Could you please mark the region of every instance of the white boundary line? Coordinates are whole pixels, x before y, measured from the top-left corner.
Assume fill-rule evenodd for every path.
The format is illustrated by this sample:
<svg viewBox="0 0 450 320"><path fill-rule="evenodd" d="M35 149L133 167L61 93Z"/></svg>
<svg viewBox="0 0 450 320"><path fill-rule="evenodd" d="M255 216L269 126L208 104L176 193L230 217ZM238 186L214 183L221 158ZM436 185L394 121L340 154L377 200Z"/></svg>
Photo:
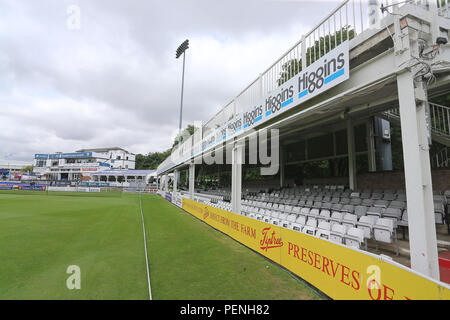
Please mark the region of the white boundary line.
<svg viewBox="0 0 450 320"><path fill-rule="evenodd" d="M141 216L142 220L143 231L144 241L145 255L147 274L148 286L149 296L149 300L152 300L151 284L150 280L150 276L149 269L147 244L146 237L146 233L144 221L144 217L143 213L142 208L141 194L139 192L139 199Z"/></svg>

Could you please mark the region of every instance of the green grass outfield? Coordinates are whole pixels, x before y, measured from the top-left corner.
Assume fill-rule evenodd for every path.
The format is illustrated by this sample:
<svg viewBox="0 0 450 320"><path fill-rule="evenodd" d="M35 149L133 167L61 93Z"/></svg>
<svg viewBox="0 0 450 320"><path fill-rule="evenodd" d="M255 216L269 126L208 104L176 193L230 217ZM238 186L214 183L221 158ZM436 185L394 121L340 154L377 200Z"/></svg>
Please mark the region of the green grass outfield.
<svg viewBox="0 0 450 320"><path fill-rule="evenodd" d="M53 193L30 193L24 194L1 191L0 196L0 299L148 299L148 292L143 237L138 195L128 194L109 196L64 195ZM142 195L142 202L146 225L153 299L318 299L318 295L302 282L261 256L201 222L157 196ZM66 272L68 265L78 265L81 270L81 290L68 290L65 282L69 276Z"/></svg>

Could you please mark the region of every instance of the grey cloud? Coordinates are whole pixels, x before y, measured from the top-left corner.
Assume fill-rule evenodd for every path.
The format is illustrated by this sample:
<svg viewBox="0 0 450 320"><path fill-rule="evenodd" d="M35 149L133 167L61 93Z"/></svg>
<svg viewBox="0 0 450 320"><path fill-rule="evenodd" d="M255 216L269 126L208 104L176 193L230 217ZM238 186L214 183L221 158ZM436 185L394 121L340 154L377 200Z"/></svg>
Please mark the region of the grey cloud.
<svg viewBox="0 0 450 320"><path fill-rule="evenodd" d="M162 150L172 146L170 135L177 130L180 98L181 61L175 60L174 53L179 43L187 38L192 39L187 58L185 101L183 119L184 126L196 120L205 121L227 103L275 58L338 4L326 1L319 6L314 2L238 0L227 1L195 0L186 1L90 0L68 1L52 0L24 1L4 1L0 4L0 121L7 124L8 135L0 134L0 143L3 153L12 153L25 160L37 152L70 151L80 147L119 145L136 153ZM81 30L67 30L67 7L72 4L78 5L81 10Z"/></svg>

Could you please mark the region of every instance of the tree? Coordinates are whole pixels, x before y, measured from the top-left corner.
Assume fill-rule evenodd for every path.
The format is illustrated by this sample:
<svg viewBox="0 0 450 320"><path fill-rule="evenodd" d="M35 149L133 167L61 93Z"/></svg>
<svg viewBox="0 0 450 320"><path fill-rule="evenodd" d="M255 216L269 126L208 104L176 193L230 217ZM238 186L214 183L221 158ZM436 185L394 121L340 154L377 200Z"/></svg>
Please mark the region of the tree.
<svg viewBox="0 0 450 320"><path fill-rule="evenodd" d="M354 29L350 29L350 26L344 27L333 35L327 35L324 37L320 37L320 39L315 41L315 45L308 48L306 52L306 65L309 66L321 57L332 50L338 45L339 45L344 41L348 39L353 39L355 35ZM281 68L280 77L277 81L278 86L280 86L296 75L302 71L302 59L292 59L283 64Z"/></svg>
<svg viewBox="0 0 450 320"><path fill-rule="evenodd" d="M181 138L181 142L185 141L184 140L183 135L184 135L190 136L194 134L194 133L198 128L193 125L189 125L182 131ZM178 134L174 141L172 148L172 150L178 145L179 139L179 134Z"/></svg>
<svg viewBox="0 0 450 320"><path fill-rule="evenodd" d="M33 167L34 166L31 165L27 166L21 169L22 172L32 173L33 171Z"/></svg>
<svg viewBox="0 0 450 320"><path fill-rule="evenodd" d="M168 150L161 152L153 152L146 154L148 155L137 154L135 160L135 168L138 170L149 170L156 169L166 158L170 156L172 149L168 149Z"/></svg>

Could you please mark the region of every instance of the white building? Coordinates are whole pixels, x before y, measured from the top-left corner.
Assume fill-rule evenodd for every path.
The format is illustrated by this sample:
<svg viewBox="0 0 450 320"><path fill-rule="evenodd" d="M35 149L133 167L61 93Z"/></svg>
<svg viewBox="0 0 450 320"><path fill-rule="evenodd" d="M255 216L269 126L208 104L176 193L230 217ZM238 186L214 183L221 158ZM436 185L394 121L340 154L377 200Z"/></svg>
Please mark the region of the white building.
<svg viewBox="0 0 450 320"><path fill-rule="evenodd" d="M82 149L72 153L63 153L59 152L51 154L35 154L34 165L34 173L45 177L49 180L65 180L69 181L90 180L91 173L107 170L116 169L135 169L135 154L129 152L121 148L115 147L108 148Z"/></svg>

